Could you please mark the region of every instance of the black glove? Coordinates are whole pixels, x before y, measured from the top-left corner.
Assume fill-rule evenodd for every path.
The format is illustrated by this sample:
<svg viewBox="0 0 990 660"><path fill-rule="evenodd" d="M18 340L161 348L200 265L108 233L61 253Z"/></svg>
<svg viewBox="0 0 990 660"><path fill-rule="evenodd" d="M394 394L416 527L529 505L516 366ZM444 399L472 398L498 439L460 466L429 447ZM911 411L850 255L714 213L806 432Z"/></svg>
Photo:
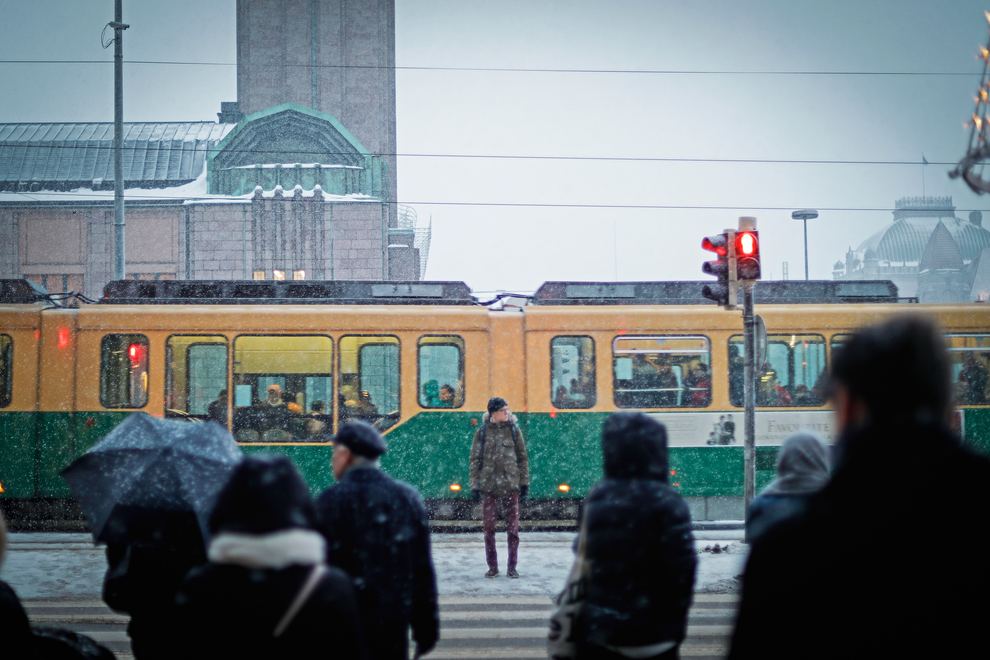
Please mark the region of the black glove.
<svg viewBox="0 0 990 660"><path fill-rule="evenodd" d="M529 489L529 485L521 485L519 491L520 500L521 499L526 498L528 494Z"/></svg>
<svg viewBox="0 0 990 660"><path fill-rule="evenodd" d="M472 501L478 502L481 498L481 494L480 490L474 489L472 489L471 493Z"/></svg>

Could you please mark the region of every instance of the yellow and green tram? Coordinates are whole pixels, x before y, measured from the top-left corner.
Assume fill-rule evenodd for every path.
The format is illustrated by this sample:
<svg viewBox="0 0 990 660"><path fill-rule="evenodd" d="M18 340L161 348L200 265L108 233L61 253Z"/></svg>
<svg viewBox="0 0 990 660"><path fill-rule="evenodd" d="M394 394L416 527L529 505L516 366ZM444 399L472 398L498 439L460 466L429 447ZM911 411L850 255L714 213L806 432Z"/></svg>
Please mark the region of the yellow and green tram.
<svg viewBox="0 0 990 660"><path fill-rule="evenodd" d="M508 399L529 442L533 505L574 505L601 476L599 432L604 416L621 409L644 410L667 424L671 448L671 481L689 499L697 519L740 517L743 482L742 423L742 326L739 314L700 304L700 283L545 283L526 305L495 308L478 304L462 282L114 282L100 303L63 308L34 293L26 281L6 280L0 288L0 503L6 510L67 501L69 493L58 472L128 414L138 411L197 422L211 419L226 425L245 451L283 452L295 461L315 491L332 481L329 460L334 431L349 418L365 419L385 432L389 445L382 468L419 488L437 517L457 516L466 510L469 447L490 395ZM766 359L759 371L756 424L758 486L772 478L777 445L791 432L808 427L831 439L834 422L820 391L832 355L854 329L897 313L918 312L934 315L943 326L954 363L960 431L969 443L990 453L990 308L985 305L923 305L902 303L889 283L762 283L757 286L757 307L768 332Z"/></svg>

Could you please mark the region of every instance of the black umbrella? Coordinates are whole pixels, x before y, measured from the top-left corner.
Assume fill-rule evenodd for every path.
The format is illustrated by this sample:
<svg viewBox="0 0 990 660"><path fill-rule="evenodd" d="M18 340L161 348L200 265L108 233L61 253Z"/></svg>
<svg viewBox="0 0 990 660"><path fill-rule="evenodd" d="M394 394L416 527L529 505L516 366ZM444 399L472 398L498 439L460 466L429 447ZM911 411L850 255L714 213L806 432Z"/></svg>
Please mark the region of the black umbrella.
<svg viewBox="0 0 990 660"><path fill-rule="evenodd" d="M88 519L95 541L109 541L127 532L127 515L117 515L134 509L167 512L190 512L194 514L205 537L207 533L207 521L214 499L243 455L227 430L215 423L194 423L165 420L135 412L61 472Z"/></svg>

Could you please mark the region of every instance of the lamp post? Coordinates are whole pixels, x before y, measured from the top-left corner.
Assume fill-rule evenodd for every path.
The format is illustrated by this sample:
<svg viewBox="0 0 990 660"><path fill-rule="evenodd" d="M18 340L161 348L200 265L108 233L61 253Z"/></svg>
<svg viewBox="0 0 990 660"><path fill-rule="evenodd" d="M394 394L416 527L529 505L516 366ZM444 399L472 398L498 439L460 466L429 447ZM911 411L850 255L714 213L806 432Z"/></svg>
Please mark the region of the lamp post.
<svg viewBox="0 0 990 660"><path fill-rule="evenodd" d="M809 280L808 259L807 222L807 220L817 218L819 215L817 210L811 209L802 209L792 212L791 217L795 220L803 220L804 248L805 281Z"/></svg>

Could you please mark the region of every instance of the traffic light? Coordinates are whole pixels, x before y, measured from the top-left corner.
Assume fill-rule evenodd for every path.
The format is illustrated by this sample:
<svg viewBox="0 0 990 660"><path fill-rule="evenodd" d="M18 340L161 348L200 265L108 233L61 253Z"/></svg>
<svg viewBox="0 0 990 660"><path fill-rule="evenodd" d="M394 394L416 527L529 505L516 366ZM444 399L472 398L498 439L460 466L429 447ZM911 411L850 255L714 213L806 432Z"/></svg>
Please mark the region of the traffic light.
<svg viewBox="0 0 990 660"><path fill-rule="evenodd" d="M735 240L736 274L739 281L751 281L761 279L759 236L758 232L754 230L745 230L736 232Z"/></svg>
<svg viewBox="0 0 990 660"><path fill-rule="evenodd" d="M735 252L735 232L727 229L724 233L703 238L702 248L715 253L716 259L703 262L702 271L707 274L717 276L717 282L711 285L705 285L702 290L702 295L722 306L732 307L736 304Z"/></svg>

